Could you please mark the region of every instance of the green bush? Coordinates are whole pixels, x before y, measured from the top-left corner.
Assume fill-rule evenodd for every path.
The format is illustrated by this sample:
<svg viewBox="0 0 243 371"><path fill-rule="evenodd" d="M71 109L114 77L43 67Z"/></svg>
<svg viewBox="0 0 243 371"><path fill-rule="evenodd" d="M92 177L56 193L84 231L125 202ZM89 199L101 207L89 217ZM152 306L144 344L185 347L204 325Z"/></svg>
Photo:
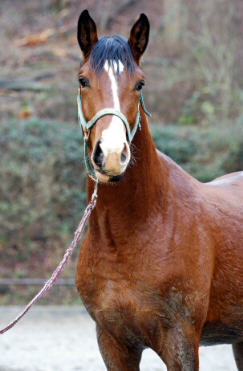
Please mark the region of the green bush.
<svg viewBox="0 0 243 371"><path fill-rule="evenodd" d="M0 169L1 174L0 195L0 249L1 261L6 262L6 272L12 273L8 268L8 262L11 266L18 263L21 272L21 262L26 264L30 268L35 267L40 259L48 259L44 264L48 264L55 249L61 244L62 248L70 240L72 232L80 217L85 198L84 167L82 157L82 137L79 129L62 123L43 121L36 119L24 122L8 122L0 126L0 156L1 160Z"/></svg>
<svg viewBox="0 0 243 371"><path fill-rule="evenodd" d="M164 153L180 164L185 164L190 161L196 150L196 143L195 138L191 138L183 134L182 130L176 126L165 126L162 128L158 125L151 128L152 136L157 148Z"/></svg>
<svg viewBox="0 0 243 371"><path fill-rule="evenodd" d="M243 123L239 122L232 125L232 124L217 126L213 128L199 128L191 126L184 126L168 125L163 127L154 125L151 129L152 135L158 149L162 152L166 154L179 164L192 175L201 181L206 182L211 180L228 172L243 170Z"/></svg>
<svg viewBox="0 0 243 371"><path fill-rule="evenodd" d="M82 157L83 149L82 137L78 127L73 127L65 123L45 121L36 118L28 121L14 121L3 123L0 128L0 171L1 175L0 190L0 244L1 270L5 276L12 276L14 267L18 276L41 276L43 269L46 273L52 270L56 263L57 257L63 253L65 247L71 239L75 227L79 221L85 202L85 171ZM243 156L242 123L238 123L231 127L216 127L209 130L190 127L181 127L170 125L164 127L158 126L150 127L157 147L180 164L190 173L203 181L207 181L228 171L243 169Z"/></svg>

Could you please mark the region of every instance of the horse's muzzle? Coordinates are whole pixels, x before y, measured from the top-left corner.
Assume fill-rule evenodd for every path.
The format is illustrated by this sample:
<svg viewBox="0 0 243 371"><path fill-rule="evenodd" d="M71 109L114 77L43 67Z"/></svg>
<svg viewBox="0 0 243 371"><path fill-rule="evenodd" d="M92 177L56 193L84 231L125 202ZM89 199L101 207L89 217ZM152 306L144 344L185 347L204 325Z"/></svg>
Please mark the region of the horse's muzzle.
<svg viewBox="0 0 243 371"><path fill-rule="evenodd" d="M119 148L110 148L103 143L100 139L95 146L92 155L92 161L94 165L94 169L96 170L96 174L99 180L103 182L114 181L119 181L125 171L130 159L130 151L129 147L127 143L123 143Z"/></svg>

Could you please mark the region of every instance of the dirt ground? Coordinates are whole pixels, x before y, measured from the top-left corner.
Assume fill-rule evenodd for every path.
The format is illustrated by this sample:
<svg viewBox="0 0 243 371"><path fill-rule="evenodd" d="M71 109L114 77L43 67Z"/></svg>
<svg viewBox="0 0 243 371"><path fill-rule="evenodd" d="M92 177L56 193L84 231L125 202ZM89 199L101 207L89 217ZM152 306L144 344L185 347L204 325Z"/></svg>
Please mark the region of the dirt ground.
<svg viewBox="0 0 243 371"><path fill-rule="evenodd" d="M79 371L83 370L88 371L105 371L105 367L99 353L95 335L95 328L94 323L83 309L77 306L68 307L60 306L61 307L51 306L35 306L18 325L0 337L0 371ZM204 347L200 347L200 371L237 371L234 361L231 346L227 345L222 346ZM150 350L146 350L143 354L141 365L141 371L149 371L166 370L166 368L157 355ZM22 307L0 307L0 329L16 316Z"/></svg>

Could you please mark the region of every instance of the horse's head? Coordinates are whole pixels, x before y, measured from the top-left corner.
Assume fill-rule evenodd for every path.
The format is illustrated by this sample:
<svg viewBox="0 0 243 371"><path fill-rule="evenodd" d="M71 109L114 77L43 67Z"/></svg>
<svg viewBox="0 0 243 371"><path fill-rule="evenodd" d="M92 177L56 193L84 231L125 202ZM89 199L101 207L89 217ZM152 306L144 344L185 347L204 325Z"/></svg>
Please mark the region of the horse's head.
<svg viewBox="0 0 243 371"><path fill-rule="evenodd" d="M149 34L149 23L147 18L143 13L131 29L128 41L119 36L105 37L98 39L96 25L86 9L79 17L77 35L79 44L83 54L83 61L79 73L80 93L79 108L83 121L88 124L89 130L83 135L86 135L87 157L93 173L99 181L106 182L119 180L124 173L131 159L130 143L140 117L139 109L140 95L144 82L144 75L138 63L147 46ZM95 117L95 121L89 121Z"/></svg>

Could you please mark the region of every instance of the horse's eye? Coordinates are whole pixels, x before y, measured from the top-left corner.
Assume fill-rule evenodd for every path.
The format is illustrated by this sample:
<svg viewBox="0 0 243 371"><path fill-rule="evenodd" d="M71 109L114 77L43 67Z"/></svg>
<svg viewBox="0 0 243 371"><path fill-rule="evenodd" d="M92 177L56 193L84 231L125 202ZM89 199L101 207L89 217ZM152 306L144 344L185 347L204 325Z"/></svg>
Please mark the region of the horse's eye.
<svg viewBox="0 0 243 371"><path fill-rule="evenodd" d="M145 84L145 82L143 81L138 81L135 86L135 90L138 91L140 91Z"/></svg>
<svg viewBox="0 0 243 371"><path fill-rule="evenodd" d="M90 83L88 78L82 77L80 77L79 80L80 85L84 88L85 87L90 87Z"/></svg>

